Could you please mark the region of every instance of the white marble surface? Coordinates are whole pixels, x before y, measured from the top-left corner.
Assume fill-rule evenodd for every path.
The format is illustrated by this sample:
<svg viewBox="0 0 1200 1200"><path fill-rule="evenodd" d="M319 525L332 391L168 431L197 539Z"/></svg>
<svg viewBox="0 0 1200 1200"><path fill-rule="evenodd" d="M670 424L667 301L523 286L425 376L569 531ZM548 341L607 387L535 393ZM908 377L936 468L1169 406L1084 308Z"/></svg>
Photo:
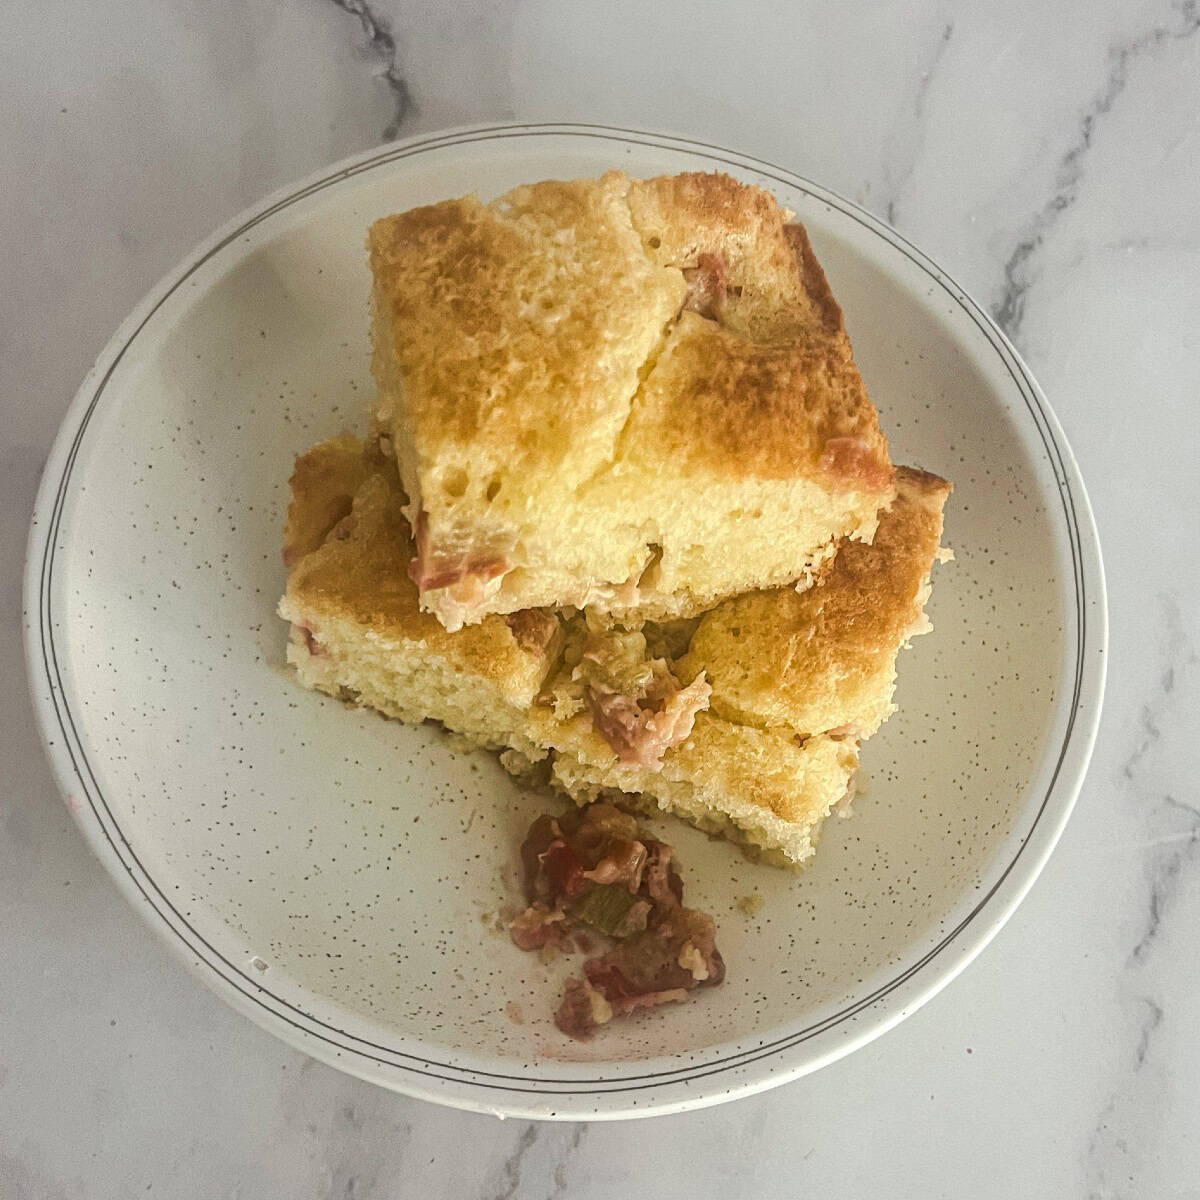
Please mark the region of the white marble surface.
<svg viewBox="0 0 1200 1200"><path fill-rule="evenodd" d="M1200 798L1200 608L1200 471L1200 12L1194 2L943 3L580 3L573 0L377 0L308 0L289 4L65 1L8 7L0 54L0 604L0 1072L0 1197L516 1197L695 1196L1200 1197ZM1108 701L1096 757L1077 812L1049 867L1012 921L966 975L888 1036L815 1076L740 1104L646 1123L546 1127L459 1114L385 1093L304 1059L224 1007L182 971L100 872L55 794L26 701L19 632L21 554L39 470L63 410L93 357L137 297L202 235L266 191L385 137L496 118L586 120L672 129L765 155L857 199L892 221L995 311L1037 372L1071 439L1092 494L1108 564L1112 635Z"/></svg>

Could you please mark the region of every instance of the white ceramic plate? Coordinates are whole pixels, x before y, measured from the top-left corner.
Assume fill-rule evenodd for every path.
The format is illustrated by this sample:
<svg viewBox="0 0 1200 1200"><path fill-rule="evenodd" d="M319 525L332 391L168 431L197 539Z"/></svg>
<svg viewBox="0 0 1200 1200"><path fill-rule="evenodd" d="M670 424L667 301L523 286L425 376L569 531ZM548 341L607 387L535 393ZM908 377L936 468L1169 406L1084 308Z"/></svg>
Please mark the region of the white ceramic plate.
<svg viewBox="0 0 1200 1200"><path fill-rule="evenodd" d="M42 731L67 803L99 857L131 900L200 978L239 1010L310 1055L397 1090L462 1107L532 1117L620 1117L709 1104L791 1079L845 1054L895 1024L950 980L987 943L1030 886L1067 821L1095 736L1103 685L1106 620L1100 553L1083 486L1058 424L1028 371L980 307L902 238L856 206L776 166L684 139L583 125L472 128L399 143L350 160L258 205L197 250L144 300L107 347L70 409L47 465L33 524L27 574L28 658ZM375 216L474 190L488 196L530 179L592 175L614 166L635 174L720 169L768 187L806 223L839 301L896 457L955 480L946 529L958 562L938 570L931 612L936 629L902 656L898 714L864 750L869 786L850 821L831 821L814 867L801 877L747 864L733 848L672 824L692 903L715 913L729 973L724 987L606 1029L590 1043L567 1042L551 1026L557 976L487 928L486 916L512 897L515 845L543 801L520 794L488 756L456 754L436 730L404 727L299 690L284 668L285 629L273 612L281 588L280 529L292 456L318 439L360 423L369 388L364 230ZM755 917L737 904L750 893L763 899Z"/></svg>

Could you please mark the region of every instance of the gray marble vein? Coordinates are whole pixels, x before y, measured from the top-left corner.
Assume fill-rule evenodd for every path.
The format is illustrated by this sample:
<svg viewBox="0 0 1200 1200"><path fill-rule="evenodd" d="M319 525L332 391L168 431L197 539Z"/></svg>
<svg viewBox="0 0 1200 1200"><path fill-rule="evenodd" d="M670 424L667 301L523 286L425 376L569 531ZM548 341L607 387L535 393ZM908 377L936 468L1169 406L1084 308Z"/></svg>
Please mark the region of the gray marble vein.
<svg viewBox="0 0 1200 1200"><path fill-rule="evenodd" d="M1184 827L1156 840L1149 899L1143 932L1130 953L1130 964L1141 964L1152 951L1164 917L1180 881L1180 874L1195 867L1200 849L1200 811L1167 794L1162 799L1162 807L1184 816Z"/></svg>
<svg viewBox="0 0 1200 1200"><path fill-rule="evenodd" d="M366 38L368 51L381 61L382 68L376 76L386 84L392 96L394 108L393 116L382 132L380 140L384 142L395 139L408 119L414 114L416 109L407 80L399 65L400 51L389 21L364 0L332 0L336 7L357 18L362 31Z"/></svg>
<svg viewBox="0 0 1200 1200"><path fill-rule="evenodd" d="M1131 750L1121 766L1121 774L1126 781L1136 783L1141 765L1148 753L1160 743L1162 735L1161 725L1164 712L1178 703L1177 688L1180 682L1200 664L1200 657L1189 636L1179 602L1173 595L1165 594L1159 597L1159 626L1163 632L1165 644L1162 653L1155 694L1151 700L1143 704L1138 715L1138 731Z"/></svg>
<svg viewBox="0 0 1200 1200"><path fill-rule="evenodd" d="M572 1171L584 1147L589 1127L581 1122L567 1125L527 1123L511 1143L508 1151L489 1181L480 1192L480 1200L512 1200L516 1197L541 1196L548 1200L571 1194L573 1190Z"/></svg>
<svg viewBox="0 0 1200 1200"><path fill-rule="evenodd" d="M919 149L919 139L924 130L926 99L934 77L951 41L954 30L954 20L947 20L942 27L926 64L921 71L917 88L910 106L888 140L883 161L883 181L887 197L884 207L884 216L889 224L896 226L900 200L911 179Z"/></svg>
<svg viewBox="0 0 1200 1200"><path fill-rule="evenodd" d="M1098 1114L1085 1149L1085 1176L1087 1200L1116 1200L1137 1195L1128 1189L1129 1177L1121 1178L1121 1168L1127 1168L1130 1155L1130 1140L1121 1133L1126 1124L1125 1110L1141 1081L1140 1074L1147 1063L1153 1040L1163 1021L1164 1009L1149 996L1136 997L1137 1038L1130 1068L1123 1078L1119 1090L1106 1101Z"/></svg>
<svg viewBox="0 0 1200 1200"><path fill-rule="evenodd" d="M1002 291L992 307L992 315L1014 342L1019 342L1028 291L1036 279L1036 257L1062 214L1075 203L1084 179L1086 160L1101 122L1110 112L1126 87L1131 67L1168 42L1189 39L1200 29L1200 11L1195 0L1186 0L1172 7L1173 21L1169 24L1157 25L1133 39L1119 43L1108 51L1106 80L1083 112L1078 122L1074 139L1059 160L1053 193L1030 220L1004 263Z"/></svg>
<svg viewBox="0 0 1200 1200"><path fill-rule="evenodd" d="M525 1158L536 1145L541 1127L535 1123L529 1123L522 1132L514 1148L502 1165L499 1186L494 1192L490 1193L489 1200L510 1200L517 1195L521 1184L522 1168Z"/></svg>
<svg viewBox="0 0 1200 1200"><path fill-rule="evenodd" d="M1152 610L1159 649L1149 677L1150 695L1141 702L1129 745L1119 762L1119 778L1128 803L1133 805L1145 833L1140 846L1145 872L1142 913L1134 941L1115 973L1114 991L1121 1015L1119 1039L1126 1048L1124 1065L1116 1070L1097 1113L1084 1153L1086 1193L1090 1200L1132 1199L1140 1194L1133 1183L1152 1147L1169 1102L1168 1079L1157 1048L1182 1001L1163 976L1161 958L1191 944L1190 928L1172 920L1182 893L1200 874L1200 808L1168 791L1156 791L1160 779L1158 749L1181 718L1186 726L1193 708L1199 661L1178 603L1166 594Z"/></svg>
<svg viewBox="0 0 1200 1200"><path fill-rule="evenodd" d="M570 1136L557 1158L553 1168L553 1187L548 1196L548 1200L554 1200L569 1194L570 1180L570 1169L574 1159L578 1156L589 1127L583 1123L577 1123L571 1127Z"/></svg>

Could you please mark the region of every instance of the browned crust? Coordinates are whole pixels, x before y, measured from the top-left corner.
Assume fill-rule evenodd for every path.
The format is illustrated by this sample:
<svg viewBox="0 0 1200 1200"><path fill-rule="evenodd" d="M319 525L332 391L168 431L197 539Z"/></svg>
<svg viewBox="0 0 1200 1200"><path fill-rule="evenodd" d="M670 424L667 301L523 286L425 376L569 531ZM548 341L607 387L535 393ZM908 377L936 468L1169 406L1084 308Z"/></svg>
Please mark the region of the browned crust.
<svg viewBox="0 0 1200 1200"><path fill-rule="evenodd" d="M752 242L764 238L783 226L784 214L769 191L744 184L723 172L687 172L631 181L628 199L633 222L642 236L649 255L661 263L678 266L689 265L699 253L728 249L731 241Z"/></svg>
<svg viewBox="0 0 1200 1200"><path fill-rule="evenodd" d="M315 529L327 514L345 476L326 469L333 459L344 460L349 443L357 446L362 478L350 512L328 528L322 543L299 558L289 575L285 604L301 615L319 646L322 620L349 620L391 643L419 643L423 649L444 655L462 670L498 680L526 674L532 664L548 664L556 648L552 630L534 641L511 627L502 616L494 616L452 635L433 616L420 610L417 590L406 569L414 551L410 527L402 511L404 499L391 464L385 464L353 439L345 438L317 445L298 458L291 479L290 520L307 529Z"/></svg>
<svg viewBox="0 0 1200 1200"><path fill-rule="evenodd" d="M743 183L726 174L692 172L629 182L628 200L631 217L649 257L659 265L681 268L694 267L702 254L718 254L725 260L736 286L748 272L775 281L794 275L793 252L785 232L787 215L768 191Z"/></svg>
<svg viewBox="0 0 1200 1200"><path fill-rule="evenodd" d="M882 516L872 544L850 541L840 547L831 573L809 601L815 620L815 637L826 641L835 650L859 650L869 656L894 652L917 616L918 596L938 548L942 529L942 509L953 485L934 474L910 467L897 468L897 500ZM805 595L792 592L799 601Z"/></svg>
<svg viewBox="0 0 1200 1200"><path fill-rule="evenodd" d="M822 338L778 343L752 342L692 314L685 314L644 389L637 421L642 449L649 459L702 459L705 465L724 473L776 480L824 474L831 485L885 491L891 487L892 470L885 440L858 371L838 340ZM844 458L826 458L827 447L839 439L854 439L862 448L862 458L847 470Z"/></svg>
<svg viewBox="0 0 1200 1200"><path fill-rule="evenodd" d="M377 220L368 234L372 269L388 309L376 323L389 339L376 353L393 355L404 378L405 403L412 407L417 437L424 428L455 441L509 442L518 454L588 421L592 394L585 381L589 367L575 357L603 325L610 300L587 279L559 281L543 300L572 310L566 326L556 328L550 354L543 331L507 329L531 259L540 256L545 226L598 230L596 249L612 252L595 266L604 272L629 269L628 245L604 232L623 196L649 257L662 268L689 269L702 254L718 255L726 265L731 295L710 331L712 344L685 355L693 371L670 410L709 452L732 432L746 453L717 457L727 465L750 469L761 456L766 478L814 469L826 439L845 436L866 437L884 474L890 468L884 440L844 335L842 315L802 224L787 224L772 195L722 174L693 173L631 181L614 172L600 180L539 182L490 207L469 196ZM525 389L548 397L558 376L557 395L572 394L570 412L539 405L526 409L517 397ZM512 207L546 215L543 223L519 227L510 219ZM709 437L710 425L685 419L697 402L700 414L716 417L719 438ZM777 444L787 438L803 448L793 455ZM810 413L817 426L803 426Z"/></svg>
<svg viewBox="0 0 1200 1200"><path fill-rule="evenodd" d="M350 513L354 496L364 481L377 468L373 450L365 450L358 438L345 434L319 444L296 459L290 482L290 498L283 538L283 562L290 566L320 546L331 529Z"/></svg>
<svg viewBox="0 0 1200 1200"><path fill-rule="evenodd" d="M784 233L792 247L798 261L804 290L813 302L820 330L832 338L844 333L844 318L842 310L834 297L822 267L814 252L806 228L798 221L784 226Z"/></svg>
<svg viewBox="0 0 1200 1200"><path fill-rule="evenodd" d="M814 734L857 719L857 712L886 705L891 692L895 655L920 619L924 589L942 533L942 509L953 485L933 474L903 466L897 470L897 499L882 516L872 544L845 540L819 584L805 591L782 588L751 593L726 601L704 617L679 670L683 679L705 670L713 688L713 710L737 715L738 719L788 725L800 734Z"/></svg>
<svg viewBox="0 0 1200 1200"><path fill-rule="evenodd" d="M543 182L519 188L487 206L471 195L387 217L373 223L367 241L376 285L376 368L382 384L379 355L393 356L404 379L405 398L417 433L460 441L495 438L521 454L551 441L560 426L583 427L604 417L612 403L627 404L628 395L611 396L598 372L597 357L642 335L649 350L663 321L682 302L683 282L650 265L640 251L625 205L626 177L615 171L597 180ZM574 241L565 249L555 240L560 232L570 230ZM634 372L644 353L627 367Z"/></svg>
<svg viewBox="0 0 1200 1200"><path fill-rule="evenodd" d="M642 558L638 532L664 512L657 500L636 504L681 462L680 489L725 481L806 481L832 494L825 533L815 515L804 540L822 542L845 531L870 532L875 510L893 495L893 472L885 438L852 356L841 313L803 227L793 223L769 193L720 174L691 173L638 181L612 171L600 179L530 184L486 205L469 196L376 221L368 237L375 288L374 341L380 427L393 432L398 462L412 501L425 511L431 557L466 563L478 549L530 572L472 604L467 621L492 607L563 602L592 584L618 584ZM589 579L562 528L538 513L565 513L579 503L579 527L599 531L607 514L619 506L623 533L613 536L598 579ZM684 550L697 542L694 526L676 511L658 537L665 546ZM437 587L452 579L444 570L424 575L424 600L453 625L460 610L441 605ZM581 584L570 592L546 563L567 562ZM729 581L705 592L710 598L750 586L733 568ZM820 545L795 546L798 574ZM722 505L720 486L706 494L706 504ZM699 312L681 310L692 292ZM608 510L587 507L602 495ZM808 505L803 486L791 498ZM686 579L671 585L686 594Z"/></svg>
<svg viewBox="0 0 1200 1200"><path fill-rule="evenodd" d="M687 266L715 254L725 268L724 288L733 290L711 322L685 313L643 391L641 422L662 458L699 459L725 473L775 480L817 474L834 487L890 494L894 476L886 441L852 354L842 315L803 224L787 222L772 195L721 174L688 173L631 183L629 196L635 227L658 243L647 250L659 262ZM755 310L766 298L773 306L769 315Z"/></svg>
<svg viewBox="0 0 1200 1200"><path fill-rule="evenodd" d="M771 341L799 337L839 337L843 332L842 317L802 225L786 223L788 215L768 191L742 183L723 173L686 173L630 183L628 198L632 217L648 254L656 263L688 270L712 259L721 262L726 294L717 317L721 323L757 340Z"/></svg>

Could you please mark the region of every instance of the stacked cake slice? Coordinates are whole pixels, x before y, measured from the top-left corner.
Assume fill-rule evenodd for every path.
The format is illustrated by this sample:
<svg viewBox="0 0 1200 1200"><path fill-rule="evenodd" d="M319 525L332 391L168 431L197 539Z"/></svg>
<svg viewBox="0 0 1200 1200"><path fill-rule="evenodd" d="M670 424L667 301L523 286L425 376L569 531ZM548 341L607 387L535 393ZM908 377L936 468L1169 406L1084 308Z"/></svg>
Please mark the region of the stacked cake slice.
<svg viewBox="0 0 1200 1200"><path fill-rule="evenodd" d="M501 755L508 769L550 782L582 803L601 795L672 812L796 864L811 857L822 820L851 793L860 744L890 713L898 649L926 627L923 612L949 485L932 475L892 466L837 308L805 234L766 193L721 176L689 175L634 182L615 172L598 180L525 186L486 206L469 197L383 219L371 229L376 398L371 439L335 438L297 460L284 546L291 573L279 612L293 625L288 656L303 684L408 721L433 719Z"/></svg>
<svg viewBox="0 0 1200 1200"><path fill-rule="evenodd" d="M628 621L694 614L733 594L793 582L822 563L840 537L871 538L879 512L894 496L893 473L876 415L852 358L841 315L805 237L766 193L721 176L691 175L635 182L615 172L599 180L525 186L486 206L469 197L383 219L371 229L377 428L395 453L418 548L412 570L425 606L451 631L491 613L547 606L582 606Z"/></svg>

